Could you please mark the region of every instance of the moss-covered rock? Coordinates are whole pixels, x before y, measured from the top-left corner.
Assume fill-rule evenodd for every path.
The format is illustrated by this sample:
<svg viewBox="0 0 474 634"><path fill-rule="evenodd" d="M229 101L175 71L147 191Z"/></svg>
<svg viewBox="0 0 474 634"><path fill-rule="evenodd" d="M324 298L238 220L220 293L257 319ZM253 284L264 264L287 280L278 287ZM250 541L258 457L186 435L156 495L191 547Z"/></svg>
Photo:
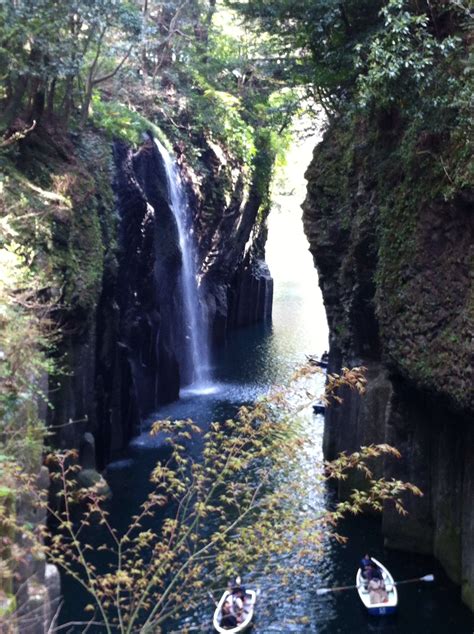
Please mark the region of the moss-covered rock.
<svg viewBox="0 0 474 634"><path fill-rule="evenodd" d="M318 271L330 328L330 370L338 371L342 365L365 365L391 385L377 407L375 401L362 405L357 398L348 397L343 406L326 414L325 451L328 458L367 443L366 429L373 434L372 438L395 445L401 452L403 460L383 465L384 475L416 483L426 495L420 500L407 500L408 518L402 520L391 508L384 509L383 528L389 546L436 554L452 579L463 585L465 601L472 606L471 588L474 581L472 479L472 423L474 412L473 370L474 296L472 272L474 268L474 194L467 181L467 156L456 132L440 134L429 129L429 121L414 124L395 111L369 119L352 113L333 122L315 153L307 173L308 193L304 208L305 228Z"/></svg>
<svg viewBox="0 0 474 634"><path fill-rule="evenodd" d="M453 193L449 175L442 169L454 148L447 144L442 151L420 150L427 141L421 135L418 143L409 143L406 138L413 131L401 129L375 132L356 119L349 118L333 126L320 146L308 171L308 196L305 206L305 227L320 274L332 335L338 346L347 353L358 355L378 354L378 338L382 337L386 358L398 372L421 387L445 396L457 408L467 411L474 409L472 361L469 345L474 327L474 294L471 277L474 266L474 226L470 206L474 195L466 189Z"/></svg>

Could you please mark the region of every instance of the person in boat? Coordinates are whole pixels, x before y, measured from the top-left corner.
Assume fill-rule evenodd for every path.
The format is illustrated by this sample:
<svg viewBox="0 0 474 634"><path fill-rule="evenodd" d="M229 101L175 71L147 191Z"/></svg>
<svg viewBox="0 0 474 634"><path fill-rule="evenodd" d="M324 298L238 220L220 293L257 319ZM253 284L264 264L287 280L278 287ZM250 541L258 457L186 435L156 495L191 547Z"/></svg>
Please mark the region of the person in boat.
<svg viewBox="0 0 474 634"><path fill-rule="evenodd" d="M369 554L365 554L360 563L360 567L362 572L362 577L368 582L372 579L378 579L383 580L382 570L376 565L372 559Z"/></svg>
<svg viewBox="0 0 474 634"><path fill-rule="evenodd" d="M371 605L372 604L388 602L388 594L386 590L385 585L382 578L373 578L368 582L368 587Z"/></svg>
<svg viewBox="0 0 474 634"><path fill-rule="evenodd" d="M243 601L244 600L246 592L246 588L242 585L240 576L237 576L235 580L235 584L232 586L231 590L231 594L236 597L240 597Z"/></svg>
<svg viewBox="0 0 474 634"><path fill-rule="evenodd" d="M369 581L371 579L372 575L372 571L373 563L371 558L369 554L366 553L360 562L360 568L362 572L362 576L365 580Z"/></svg>
<svg viewBox="0 0 474 634"><path fill-rule="evenodd" d="M241 596L236 596L234 599L233 604L233 608L235 616L236 616L237 622L239 625L244 619L244 602Z"/></svg>
<svg viewBox="0 0 474 634"><path fill-rule="evenodd" d="M237 626L238 623L236 615L232 611L232 606L230 602L226 601L222 607L222 610L220 623L221 627L227 629L231 629Z"/></svg>
<svg viewBox="0 0 474 634"><path fill-rule="evenodd" d="M246 588L242 585L240 576L237 576L233 585L230 590L230 595L232 610L232 612L235 616L237 620L237 623L241 623L245 619L244 610L244 605L246 593Z"/></svg>

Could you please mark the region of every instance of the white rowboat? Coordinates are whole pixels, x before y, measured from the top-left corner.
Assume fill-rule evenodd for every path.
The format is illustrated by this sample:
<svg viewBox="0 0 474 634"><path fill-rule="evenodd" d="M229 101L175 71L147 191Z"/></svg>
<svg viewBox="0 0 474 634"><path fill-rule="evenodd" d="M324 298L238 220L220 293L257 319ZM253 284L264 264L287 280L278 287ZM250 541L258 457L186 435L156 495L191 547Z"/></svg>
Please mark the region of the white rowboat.
<svg viewBox="0 0 474 634"><path fill-rule="evenodd" d="M221 627L222 613L222 609L226 601L232 598L231 592L227 591L221 597L214 613L213 622L214 627L217 632L227 634L236 634L239 632L244 632L251 624L253 618L254 608L256 600L256 592L252 590L246 590L243 602L243 608L242 612L243 616L243 620L234 627L228 628Z"/></svg>
<svg viewBox="0 0 474 634"><path fill-rule="evenodd" d="M371 557L371 561L381 570L383 583L384 583L387 596L386 600L382 602L373 602L373 595L367 587L367 582L362 575L362 571L359 567L356 577L356 585L359 596L364 606L370 615L387 615L395 612L398 604L398 592L393 577L387 569L376 558Z"/></svg>

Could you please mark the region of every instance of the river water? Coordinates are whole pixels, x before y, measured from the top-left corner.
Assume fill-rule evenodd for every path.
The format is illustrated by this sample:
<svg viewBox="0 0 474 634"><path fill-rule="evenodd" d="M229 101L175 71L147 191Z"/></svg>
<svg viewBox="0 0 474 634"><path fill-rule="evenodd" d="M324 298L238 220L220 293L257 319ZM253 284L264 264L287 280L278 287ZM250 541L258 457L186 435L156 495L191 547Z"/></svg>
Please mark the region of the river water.
<svg viewBox="0 0 474 634"><path fill-rule="evenodd" d="M346 521L339 531L350 538L346 545L328 542L325 554L311 578L293 579L291 587L276 587L275 580L267 577L253 580L261 589L253 634L282 633L355 634L370 632L393 634L473 634L472 614L461 603L458 590L447 578L432 558L398 553L384 550L379 521L373 517ZM308 354L321 354L327 347L327 325L317 279L302 231L300 203L302 199L302 181L296 190L276 196L276 208L271 216L267 259L275 280L273 323L266 327L259 326L243 329L233 334L227 346L216 352L213 362L213 390L209 393L183 392L179 401L160 409L153 418L191 418L202 424L229 417L241 403L250 401L267 391L272 384L284 382ZM362 609L355 590L317 597L316 588L353 584L359 558L368 550L387 565L397 579L412 578L435 572L436 582L401 586L399 590L399 611L395 617L369 618ZM145 429L132 443L128 458L109 466L107 476L113 492L111 519L115 525L125 527L132 513L144 496L148 475L160 453ZM211 632L213 603L204 596L201 610L185 620L170 625L166 632L182 632L186 625L194 632ZM67 583L66 590L67 618L79 619L80 595ZM298 147L289 162L292 166L309 161L309 148L315 144L311 139L304 147ZM322 439L323 418L308 411L304 416L314 435ZM331 503L331 493L323 492L318 503L322 506Z"/></svg>

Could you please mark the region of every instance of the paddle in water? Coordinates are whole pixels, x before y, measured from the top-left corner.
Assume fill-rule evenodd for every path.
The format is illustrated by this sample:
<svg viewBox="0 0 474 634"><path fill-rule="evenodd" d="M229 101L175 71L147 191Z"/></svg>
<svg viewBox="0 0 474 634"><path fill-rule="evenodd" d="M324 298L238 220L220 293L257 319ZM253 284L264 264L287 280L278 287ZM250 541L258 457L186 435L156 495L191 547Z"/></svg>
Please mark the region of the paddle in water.
<svg viewBox="0 0 474 634"><path fill-rule="evenodd" d="M347 590L352 589L356 589L361 586L355 585L350 585L346 586L342 586L330 588L320 588L316 590L317 595L321 596L330 592L334 592ZM399 585L403 584L419 582L432 582L435 578L433 574L429 574L424 576L405 580L398 581L394 582L395 585Z"/></svg>

